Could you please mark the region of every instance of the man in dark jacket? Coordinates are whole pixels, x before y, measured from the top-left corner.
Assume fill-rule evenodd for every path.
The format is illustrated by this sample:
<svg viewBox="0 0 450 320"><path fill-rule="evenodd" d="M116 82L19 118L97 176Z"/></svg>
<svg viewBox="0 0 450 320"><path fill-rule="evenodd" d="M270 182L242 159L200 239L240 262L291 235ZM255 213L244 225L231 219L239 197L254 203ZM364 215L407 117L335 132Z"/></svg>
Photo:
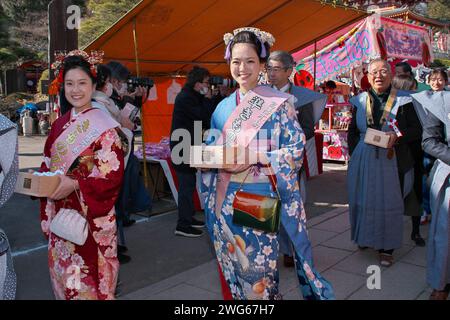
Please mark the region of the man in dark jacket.
<svg viewBox="0 0 450 320"><path fill-rule="evenodd" d="M140 171L140 163L132 151L126 167L121 191L115 205L118 230L118 256L119 262L123 264L128 262L132 259L128 255L124 254L128 249L126 246L124 228L133 225L136 221L130 217L130 214L146 211L150 211L152 207L152 200L144 184ZM113 92L110 98L115 102L119 109L123 109L126 103L130 103L139 108L142 108L142 101L145 100L146 88L141 87L137 87L135 91L131 93L127 91L127 79L130 74L129 70L119 62L111 61L107 65L111 73L110 81L113 85ZM134 136L130 148L134 151Z"/></svg>
<svg viewBox="0 0 450 320"><path fill-rule="evenodd" d="M315 124L319 121L320 117L324 110L326 103L326 96L324 95L302 87L296 86L290 82L290 77L293 71L295 65L295 61L290 53L283 51L273 51L270 55L267 61L266 71L268 76L269 82L276 89L293 95L295 99L294 106L296 110L298 119L307 141L314 138L315 130ZM287 267L294 267L294 259L292 253L292 248L289 238L283 227L281 227L279 241L280 245L280 250L284 255L284 265ZM303 203L306 203L306 171L302 165L299 175L300 190Z"/></svg>
<svg viewBox="0 0 450 320"><path fill-rule="evenodd" d="M178 144L189 145L200 144L202 140L202 130L194 130L196 121L198 127L204 130L209 128L212 114L216 106L222 98L219 94L212 98L210 93L209 80L210 74L208 70L200 67L195 67L187 74L187 82L175 99L175 104L172 118L171 137L170 146L172 153L172 159L179 183L178 194L178 212L179 216L176 229L174 234L189 237L200 237L204 232L198 229L204 227L204 223L193 218L195 211L193 199L196 183L196 169L190 167L188 162L189 154L185 154L186 148L175 148ZM189 141L182 140L187 138Z"/></svg>

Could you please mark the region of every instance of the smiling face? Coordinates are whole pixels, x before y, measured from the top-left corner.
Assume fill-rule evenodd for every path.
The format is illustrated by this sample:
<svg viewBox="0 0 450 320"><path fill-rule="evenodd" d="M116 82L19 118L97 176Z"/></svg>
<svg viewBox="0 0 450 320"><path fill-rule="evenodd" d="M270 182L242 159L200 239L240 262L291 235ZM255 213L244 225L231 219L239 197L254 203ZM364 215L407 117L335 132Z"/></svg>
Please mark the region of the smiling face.
<svg viewBox="0 0 450 320"><path fill-rule="evenodd" d="M240 90L244 93L252 89L257 86L259 74L262 70L262 64L261 64L257 53L255 49L251 44L245 43L238 43L233 46L231 53L230 70L232 76L240 86Z"/></svg>
<svg viewBox="0 0 450 320"><path fill-rule="evenodd" d="M389 87L391 83L392 76L389 65L384 61L376 61L369 65L368 76L368 80L371 85L373 89L376 93L382 93L386 91Z"/></svg>
<svg viewBox="0 0 450 320"><path fill-rule="evenodd" d="M75 68L68 71L65 75L64 80L64 84L65 96L68 101L75 109L77 113L81 111L85 110L91 107L91 99L93 94L95 90L95 85L89 75L84 71L78 68Z"/></svg>
<svg viewBox="0 0 450 320"><path fill-rule="evenodd" d="M435 91L442 91L444 88L446 84L446 82L444 78L441 74L438 73L430 75L429 80L429 84L432 90Z"/></svg>

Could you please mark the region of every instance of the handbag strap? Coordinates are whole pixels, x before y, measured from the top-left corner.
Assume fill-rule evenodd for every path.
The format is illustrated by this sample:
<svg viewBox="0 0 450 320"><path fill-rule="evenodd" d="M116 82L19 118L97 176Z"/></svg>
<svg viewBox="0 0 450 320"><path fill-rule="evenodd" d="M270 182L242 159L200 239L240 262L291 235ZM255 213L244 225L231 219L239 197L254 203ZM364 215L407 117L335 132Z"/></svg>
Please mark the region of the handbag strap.
<svg viewBox="0 0 450 320"><path fill-rule="evenodd" d="M390 114L394 104L397 94L397 89L393 88L392 88L387 101L383 110L383 113L381 118L380 119L380 125L383 126L386 122L389 115ZM368 125L370 126L374 125L373 112L373 99L370 95L370 93L368 93L366 101L366 117Z"/></svg>
<svg viewBox="0 0 450 320"><path fill-rule="evenodd" d="M72 182L74 187L74 191L78 200L79 201L82 212L83 213L81 215L85 218L87 218L87 213L85 209L82 200L81 202L81 197L77 191L75 184L75 182L70 177L70 179ZM67 196L64 200L63 206L64 208L67 200Z"/></svg>
<svg viewBox="0 0 450 320"><path fill-rule="evenodd" d="M268 177L272 187L273 191L275 191L279 199L281 200L281 199L277 185L277 179L275 174L270 164L265 165L261 164L259 164L259 166L264 168L268 168L270 172L270 174L266 174L267 178ZM237 192L239 192L241 190L242 186L245 182L250 172L249 168L248 171L245 177L241 183L239 187Z"/></svg>

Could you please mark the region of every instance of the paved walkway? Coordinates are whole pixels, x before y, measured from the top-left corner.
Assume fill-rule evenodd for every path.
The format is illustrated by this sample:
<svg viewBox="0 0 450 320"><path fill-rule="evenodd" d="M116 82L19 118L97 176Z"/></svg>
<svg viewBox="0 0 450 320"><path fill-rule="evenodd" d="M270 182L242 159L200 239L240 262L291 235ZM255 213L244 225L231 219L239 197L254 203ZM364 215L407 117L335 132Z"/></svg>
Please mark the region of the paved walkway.
<svg viewBox="0 0 450 320"><path fill-rule="evenodd" d="M372 265L378 266L378 255L374 250L368 249L361 252L357 246L350 241L350 230L348 212L348 207L336 209L311 219L308 223L310 237L313 247L313 255L316 268L332 283L337 299L364 300L416 300L428 299L431 290L426 283L426 247L415 247L413 242L409 238L411 230L411 222L409 217L404 217L404 231L402 248L394 252L395 263L389 268L381 267L381 289L367 289L368 274L366 269ZM213 300L222 299L216 261L211 261L124 296L120 299L183 300ZM302 299L297 280L293 269L284 268L280 260L280 290L285 300L293 300ZM421 226L422 237L426 238L428 226Z"/></svg>

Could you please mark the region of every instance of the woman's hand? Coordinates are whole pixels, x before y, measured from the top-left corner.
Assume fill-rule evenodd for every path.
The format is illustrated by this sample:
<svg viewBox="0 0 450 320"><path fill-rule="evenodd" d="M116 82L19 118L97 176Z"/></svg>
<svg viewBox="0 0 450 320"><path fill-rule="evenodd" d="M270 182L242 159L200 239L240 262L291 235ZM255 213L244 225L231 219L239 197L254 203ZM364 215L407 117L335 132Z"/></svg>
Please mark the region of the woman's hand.
<svg viewBox="0 0 450 320"><path fill-rule="evenodd" d="M143 86L137 86L135 89L135 91L127 95L133 98L139 97L143 98L142 99L143 104L147 99L147 88Z"/></svg>
<svg viewBox="0 0 450 320"><path fill-rule="evenodd" d="M234 164L227 164L224 169L225 171L233 173L238 173L247 170L251 166L260 163L266 165L270 163L270 161L265 152L260 152L241 147L234 147Z"/></svg>
<svg viewBox="0 0 450 320"><path fill-rule="evenodd" d="M228 166L224 169L226 172L235 173L239 173L244 171L248 169L251 166L248 164L234 164L236 165L232 165Z"/></svg>
<svg viewBox="0 0 450 320"><path fill-rule="evenodd" d="M395 132L386 132L387 135L389 135L389 142L387 148L388 149L392 148L394 146L398 139L398 137Z"/></svg>
<svg viewBox="0 0 450 320"><path fill-rule="evenodd" d="M134 130L135 124L127 117L122 117L121 115L120 120L120 122L121 126L130 130Z"/></svg>
<svg viewBox="0 0 450 320"><path fill-rule="evenodd" d="M79 189L79 185L77 180L72 179L64 175L59 175L60 179L60 182L57 188L49 198L55 200L60 200L65 198L68 196L77 189Z"/></svg>
<svg viewBox="0 0 450 320"><path fill-rule="evenodd" d="M266 165L270 164L270 160L266 152L258 152L257 155L257 159L258 163L265 165Z"/></svg>

